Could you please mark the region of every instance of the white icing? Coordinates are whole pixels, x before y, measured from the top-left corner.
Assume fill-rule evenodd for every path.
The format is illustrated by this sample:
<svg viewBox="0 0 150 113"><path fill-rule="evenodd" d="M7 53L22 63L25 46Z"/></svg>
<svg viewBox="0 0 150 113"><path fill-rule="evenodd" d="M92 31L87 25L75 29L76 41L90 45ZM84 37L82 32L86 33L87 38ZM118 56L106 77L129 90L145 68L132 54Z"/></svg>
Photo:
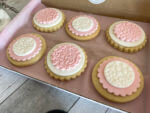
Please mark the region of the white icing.
<svg viewBox="0 0 150 113"><path fill-rule="evenodd" d="M85 60L85 56L83 51L80 47L75 44L71 43L62 43L60 44L59 44L55 46L48 52L47 59L47 64L50 70L55 74L61 76L67 76L72 75L80 71L84 65ZM54 66L52 63L51 59L50 58L52 53L54 49L61 45L63 45L64 44L71 44L78 48L80 52L81 56L81 59L77 65L73 68L66 70L62 70L58 69L55 67Z"/></svg>
<svg viewBox="0 0 150 113"><path fill-rule="evenodd" d="M36 46L36 42L33 38L29 37L24 37L19 39L14 43L13 48L14 49L12 49L14 53L18 56L25 56L33 52Z"/></svg>
<svg viewBox="0 0 150 113"><path fill-rule="evenodd" d="M120 88L126 88L128 87L134 82L135 76L134 72L131 66L130 67L127 63L119 61L112 61L106 65L104 69L104 75L108 83L115 87Z"/></svg>
<svg viewBox="0 0 150 113"><path fill-rule="evenodd" d="M10 21L11 20L8 14L2 9L0 9L0 31L2 31L2 30Z"/></svg>
<svg viewBox="0 0 150 113"><path fill-rule="evenodd" d="M105 2L105 0L89 0L89 2L91 2L93 4L99 4Z"/></svg>
<svg viewBox="0 0 150 113"><path fill-rule="evenodd" d="M116 37L116 35L115 35L113 30L115 25L121 23L122 22L126 22L124 21L118 21L120 22L116 22L110 26L109 30L109 34L112 40L121 45L127 47L134 47L139 45L144 42L145 38L145 33L141 27L137 25L141 30L142 32L142 37L138 40L134 42L126 42L121 40Z"/></svg>
<svg viewBox="0 0 150 113"><path fill-rule="evenodd" d="M47 24L42 24L38 22L37 21L35 18L36 14L33 19L34 23L40 27L42 27L47 28L52 27L60 23L62 19L62 12L57 9L55 9L58 13L59 14L57 18L54 22Z"/></svg>
<svg viewBox="0 0 150 113"><path fill-rule="evenodd" d="M92 30L93 24L94 26L93 20L85 16L81 17L83 16L79 17L74 20L73 19L72 25L74 29L81 32L85 32L90 30L91 28Z"/></svg>

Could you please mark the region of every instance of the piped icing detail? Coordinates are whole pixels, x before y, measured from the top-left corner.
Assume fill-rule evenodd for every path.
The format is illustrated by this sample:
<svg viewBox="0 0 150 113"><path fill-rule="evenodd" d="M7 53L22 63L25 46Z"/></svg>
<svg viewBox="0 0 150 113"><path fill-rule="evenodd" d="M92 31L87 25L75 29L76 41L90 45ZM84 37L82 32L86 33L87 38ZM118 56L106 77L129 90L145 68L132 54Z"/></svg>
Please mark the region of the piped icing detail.
<svg viewBox="0 0 150 113"><path fill-rule="evenodd" d="M10 45L8 49L8 52L11 58L17 61L24 61L29 60L37 55L41 49L42 45L42 43L40 39L40 38L35 35L31 34L26 34L19 36L19 37L12 41L12 43L10 43Z"/></svg>
<svg viewBox="0 0 150 113"><path fill-rule="evenodd" d="M135 77L133 69L127 64L123 62L119 61L115 60L117 61L112 61L107 64L104 69L104 74L105 78L109 84L115 87L120 88L126 88L130 86L134 81Z"/></svg>
<svg viewBox="0 0 150 113"><path fill-rule="evenodd" d="M118 39L119 39L126 42L134 42L139 40L142 36L142 32L139 26L133 23L125 21L126 22L123 22L119 23L114 26L114 33Z"/></svg>
<svg viewBox="0 0 150 113"><path fill-rule="evenodd" d="M72 20L68 23L68 27L70 31L74 34L78 36L87 36L93 34L98 28L98 24L97 20L93 17L85 15L79 15L81 16L77 16L71 19Z"/></svg>
<svg viewBox="0 0 150 113"><path fill-rule="evenodd" d="M35 17L36 21L40 23L41 24L49 24L54 22L55 21L56 21L59 16L59 15L58 11L54 8L46 8L44 9L43 9L36 14Z"/></svg>
<svg viewBox="0 0 150 113"><path fill-rule="evenodd" d="M74 46L70 44L63 44L65 45L60 45L58 48L54 49L52 54L51 55L51 60L53 65L58 69L63 70L67 70L72 68L78 64L81 59L80 51Z"/></svg>
<svg viewBox="0 0 150 113"><path fill-rule="evenodd" d="M105 88L108 92L115 94L114 95L120 96L118 95L123 96L125 96L130 95L138 90L136 89L140 87L140 74L135 66L135 65L128 61L128 60L116 57L115 58L111 58L106 60L102 63L100 65L98 69L98 73L97 75L99 79L99 81L102 85L104 89ZM124 86L129 86L127 87L122 88L116 87L114 86L110 84L111 83L107 81L104 74L106 73L104 71L108 63L109 64L111 62L115 62L113 61L118 61L126 63L127 65L131 67L134 73L134 79L133 83L132 80L131 80L130 84ZM131 69L130 71L132 72ZM111 77L111 74L110 75Z"/></svg>

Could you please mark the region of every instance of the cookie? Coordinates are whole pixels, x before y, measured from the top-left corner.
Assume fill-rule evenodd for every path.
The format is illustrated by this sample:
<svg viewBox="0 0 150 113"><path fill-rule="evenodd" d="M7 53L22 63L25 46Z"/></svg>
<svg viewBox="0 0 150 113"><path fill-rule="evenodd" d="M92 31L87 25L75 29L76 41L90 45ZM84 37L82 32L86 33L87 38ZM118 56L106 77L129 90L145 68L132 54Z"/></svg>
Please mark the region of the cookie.
<svg viewBox="0 0 150 113"><path fill-rule="evenodd" d="M16 66L22 67L27 66L34 64L40 60L44 54L46 50L46 44L45 40L41 35L33 33L28 33L30 34L24 34L18 37L12 41L9 45L7 49L7 57L10 62L11 63Z"/></svg>
<svg viewBox="0 0 150 113"><path fill-rule="evenodd" d="M54 78L62 81L65 80L69 80L74 79L78 76L80 76L82 72L84 72L85 69L87 65L87 56L85 52L82 48L77 45L73 43L62 43L55 45L48 53L45 60L45 67L47 71L50 75L50 76Z"/></svg>
<svg viewBox="0 0 150 113"><path fill-rule="evenodd" d="M106 32L106 36L107 40L111 46L112 45L115 48L121 51L131 53L140 51L145 45L147 41L146 35L143 29L138 25L134 23L126 21L119 21L114 23L108 28L108 30Z"/></svg>
<svg viewBox="0 0 150 113"><path fill-rule="evenodd" d="M100 30L100 25L99 23L94 17L86 15L82 15L74 17L66 24L66 31L69 36L74 39L83 41L86 40L90 40L94 38L99 34Z"/></svg>
<svg viewBox="0 0 150 113"><path fill-rule="evenodd" d="M33 22L32 22L35 29L39 30L37 31L46 32L52 32L56 31L62 27L64 23L65 19L64 13L58 9L54 8L46 8L44 9L43 9L39 11L35 14L33 18Z"/></svg>
<svg viewBox="0 0 150 113"><path fill-rule="evenodd" d="M106 99L110 100L110 101L119 103L123 103L131 101L135 99L141 94L144 87L144 79L142 73L138 67L130 61L126 59L120 57L112 56L108 56L110 57L105 57L98 62L95 66L92 73L92 81L94 86L98 92L99 93Z"/></svg>

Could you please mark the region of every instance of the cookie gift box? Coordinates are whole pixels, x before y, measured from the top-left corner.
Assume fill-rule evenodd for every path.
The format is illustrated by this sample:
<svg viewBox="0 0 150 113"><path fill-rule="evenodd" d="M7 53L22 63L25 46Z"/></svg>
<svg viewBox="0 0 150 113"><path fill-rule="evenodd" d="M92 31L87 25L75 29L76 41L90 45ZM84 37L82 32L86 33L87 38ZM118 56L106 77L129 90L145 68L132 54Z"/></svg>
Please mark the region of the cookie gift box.
<svg viewBox="0 0 150 113"><path fill-rule="evenodd" d="M126 6L132 6L130 10L130 14L127 13L124 7L120 7L124 2L120 2L109 0L103 3L98 5L92 4L87 0L80 1L76 5L73 0L67 1L69 0L63 0L59 3L58 0L43 0L42 2L39 0L32 0L10 23L0 34L0 55L1 57L0 62L0 66L7 69L21 73L26 76L33 79L49 84L76 94L91 99L109 106L115 107L115 108L129 112L133 112L140 113L144 112L148 113L150 110L148 106L150 105L149 101L149 96L150 92L148 87L150 78L149 75L149 66L150 62L149 58L149 40L147 40L147 43L144 48L140 51L136 53L129 53L121 52L114 48L108 43L106 39L105 32L110 25L115 22L124 20L129 19L128 21L133 22L137 24L142 27L148 39L150 35L149 28L150 30L150 24L148 23L150 19L148 13L146 9L146 6L144 7L145 2L135 0L129 4L129 3L125 2ZM136 64L143 74L144 78L144 88L142 93L139 97L132 101L124 104L118 104L109 101L103 98L98 92L95 88L92 82L92 72L94 67L98 61L107 56L117 56L122 57L131 61ZM74 43L78 45L84 49L87 55L88 62L86 67L81 75L75 79L67 82L63 82L56 80L49 76L44 67L45 58L50 50L56 45L65 42L69 42ZM10 64L7 58L5 53L9 43L14 39L19 36L26 33L35 33L39 34L44 37L47 44L47 49L42 59L35 64L27 67L17 67ZM85 42L75 40L69 36L66 32L65 26L68 21L73 17L77 16L80 15L87 15L95 17L100 24L101 29L99 34L94 39L87 41L83 41ZM55 7L62 10L65 15L66 19L65 23L60 29L55 32L49 33L40 32L33 28L32 23L32 19L35 13L40 10L47 7L47 6L51 7ZM137 3L141 13L134 12L135 7L134 2ZM70 7L72 3L76 6ZM119 19L125 17L127 19ZM120 14L118 10L118 9L120 9ZM100 16L102 15L108 15L106 16ZM108 16L114 16L112 17L106 17ZM138 21L132 21L136 19ZM109 9L113 8L113 10ZM20 22L18 25L18 21ZM41 4L43 3L46 5ZM121 18L114 18L119 17ZM115 6L118 5L118 7ZM93 10L87 10L92 9Z"/></svg>

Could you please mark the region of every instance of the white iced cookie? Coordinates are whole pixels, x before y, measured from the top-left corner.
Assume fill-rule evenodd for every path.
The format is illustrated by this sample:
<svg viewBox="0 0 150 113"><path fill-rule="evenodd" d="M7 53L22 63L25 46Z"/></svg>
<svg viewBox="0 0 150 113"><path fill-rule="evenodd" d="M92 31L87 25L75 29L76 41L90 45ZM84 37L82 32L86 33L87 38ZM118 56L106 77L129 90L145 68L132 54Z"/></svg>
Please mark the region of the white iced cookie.
<svg viewBox="0 0 150 113"><path fill-rule="evenodd" d="M98 21L93 16L85 15L78 15L80 16L76 16L71 19L66 25L66 30L68 34L68 35L77 40L90 40L94 38L99 34L100 30L100 25Z"/></svg>
<svg viewBox="0 0 150 113"><path fill-rule="evenodd" d="M2 31L2 30L10 21L11 20L8 14L7 15L7 11L6 13L3 9L0 9L0 31Z"/></svg>
<svg viewBox="0 0 150 113"><path fill-rule="evenodd" d="M130 86L134 81L135 76L134 73L134 72L131 66L130 67L127 63L119 61L112 61L106 65L104 69L104 75L108 83L115 87L120 88L126 88Z"/></svg>
<svg viewBox="0 0 150 113"><path fill-rule="evenodd" d="M123 103L128 102L138 97L141 93L144 86L144 79L142 74L140 70L135 64L128 60L120 57L114 56L103 57L95 66L92 75L92 81L97 91L105 98L109 100L114 102Z"/></svg>
<svg viewBox="0 0 150 113"><path fill-rule="evenodd" d="M7 57L10 62L11 63L16 66L22 67L24 66L28 66L33 64L40 60L44 54L46 49L46 44L45 40L41 35L33 33L29 33L27 34L23 34L14 39L9 45L7 51Z"/></svg>

